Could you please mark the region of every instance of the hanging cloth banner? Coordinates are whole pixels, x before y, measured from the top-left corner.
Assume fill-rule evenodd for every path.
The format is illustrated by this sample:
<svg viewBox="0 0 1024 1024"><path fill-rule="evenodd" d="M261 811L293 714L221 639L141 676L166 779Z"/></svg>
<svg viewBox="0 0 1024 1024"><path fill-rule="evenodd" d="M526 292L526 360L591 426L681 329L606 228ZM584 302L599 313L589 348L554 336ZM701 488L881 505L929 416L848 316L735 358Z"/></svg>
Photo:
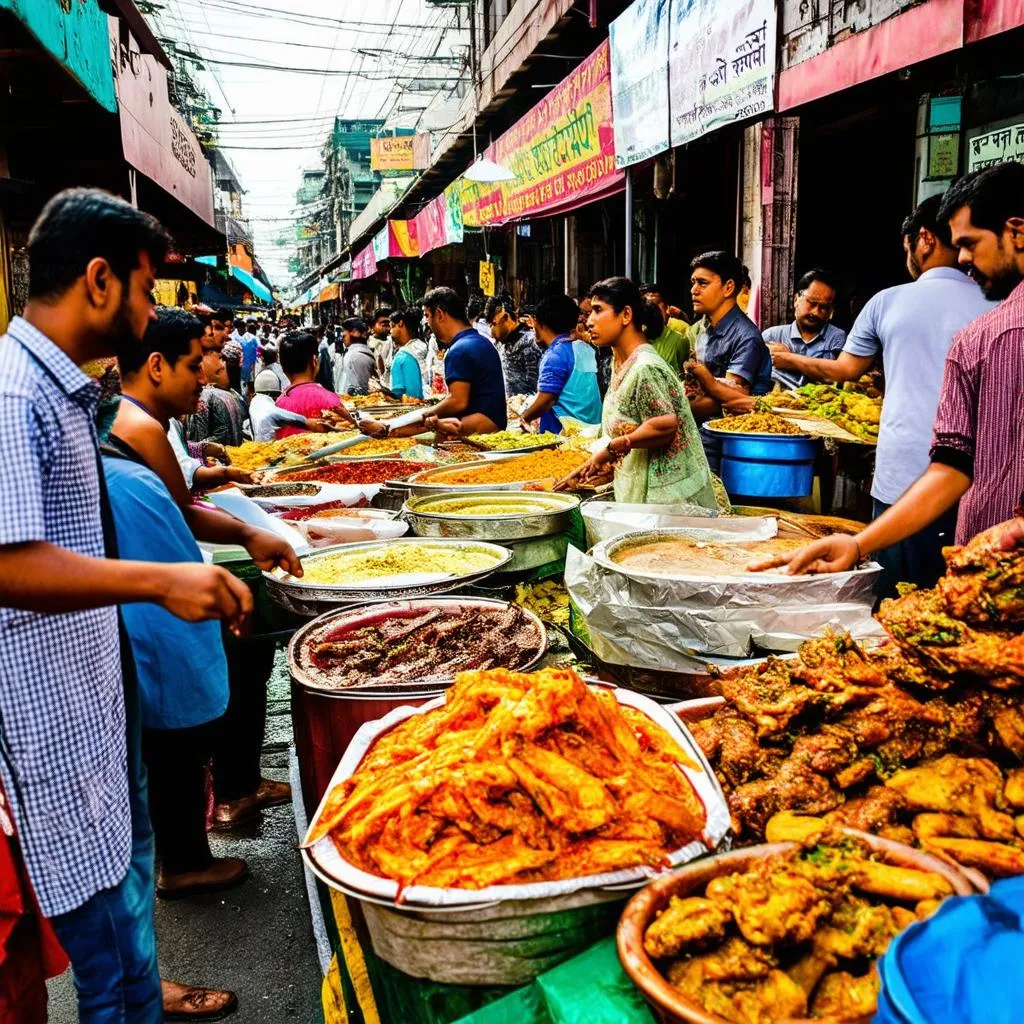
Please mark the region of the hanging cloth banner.
<svg viewBox="0 0 1024 1024"><path fill-rule="evenodd" d="M464 239L463 211L461 198L462 184L457 181L423 208L412 222L418 245L418 250L420 257L445 245L461 243Z"/></svg>
<svg viewBox="0 0 1024 1024"><path fill-rule="evenodd" d="M774 0L736 0L724 5L716 0L673 0L670 33L669 75L671 146L677 147L730 123L764 115L773 109L777 19Z"/></svg>
<svg viewBox="0 0 1024 1024"><path fill-rule="evenodd" d="M624 175L616 170L614 133L612 125L611 84L608 42L604 43L485 152L484 156L517 175L514 180L495 183L475 183L462 180L462 205L465 226L501 224L511 220L563 212L616 191L624 186Z"/></svg>
<svg viewBox="0 0 1024 1024"><path fill-rule="evenodd" d="M410 258L420 255L417 229L415 220L394 220L388 222L389 234L389 249L391 257Z"/></svg>
<svg viewBox="0 0 1024 1024"><path fill-rule="evenodd" d="M352 280L354 281L372 277L377 271L377 261L375 256L373 242L358 253L352 260Z"/></svg>
<svg viewBox="0 0 1024 1024"><path fill-rule="evenodd" d="M617 167L624 168L648 159L668 149L670 144L668 63L669 57L669 0L636 0L633 4L610 24L611 78L614 115L614 141ZM686 9L694 0L677 1L676 7Z"/></svg>

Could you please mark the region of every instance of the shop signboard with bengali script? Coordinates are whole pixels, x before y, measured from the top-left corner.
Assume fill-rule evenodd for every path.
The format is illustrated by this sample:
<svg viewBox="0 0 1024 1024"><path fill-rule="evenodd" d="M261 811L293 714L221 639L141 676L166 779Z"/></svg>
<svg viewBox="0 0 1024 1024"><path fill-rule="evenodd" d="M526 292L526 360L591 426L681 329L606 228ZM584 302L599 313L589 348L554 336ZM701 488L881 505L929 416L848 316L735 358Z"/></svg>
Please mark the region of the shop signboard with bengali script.
<svg viewBox="0 0 1024 1024"><path fill-rule="evenodd" d="M462 182L462 210L465 226L500 224L511 220L565 211L621 188L623 176L616 168L612 117L609 45L605 42L483 154L516 175L514 180L495 183Z"/></svg>
<svg viewBox="0 0 1024 1024"><path fill-rule="evenodd" d="M670 142L673 147L681 146L727 124L765 115L773 109L776 32L775 0L733 0L725 5L718 0L672 0L669 33L669 84Z"/></svg>
<svg viewBox="0 0 1024 1024"><path fill-rule="evenodd" d="M421 133L416 135L392 136L371 139L371 170L377 172L421 170L429 166L430 158L430 133Z"/></svg>
<svg viewBox="0 0 1024 1024"><path fill-rule="evenodd" d="M653 157L669 148L669 87L668 76L670 0L636 0L610 26L611 79L614 115L614 138L617 167L624 168Z"/></svg>
<svg viewBox="0 0 1024 1024"><path fill-rule="evenodd" d="M1024 122L985 125L968 131L966 147L967 172L981 170L1004 162L1013 161L1024 163Z"/></svg>

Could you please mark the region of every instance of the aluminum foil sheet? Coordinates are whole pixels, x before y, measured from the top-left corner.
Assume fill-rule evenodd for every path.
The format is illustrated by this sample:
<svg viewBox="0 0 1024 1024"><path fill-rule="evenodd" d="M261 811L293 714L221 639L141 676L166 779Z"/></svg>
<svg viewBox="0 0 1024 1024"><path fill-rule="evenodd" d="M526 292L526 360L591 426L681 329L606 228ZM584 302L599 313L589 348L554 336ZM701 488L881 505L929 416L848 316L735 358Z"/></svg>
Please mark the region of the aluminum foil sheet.
<svg viewBox="0 0 1024 1024"><path fill-rule="evenodd" d="M772 651L795 651L803 641L820 635L827 626L845 630L858 640L884 636L884 631L872 615L874 581L882 569L876 565L841 574L794 577L723 577L719 580L697 579L636 579L605 568L594 558L571 547L567 552L565 580L571 598L586 622L595 654L607 663L691 674L702 656L748 658L756 648Z"/></svg>

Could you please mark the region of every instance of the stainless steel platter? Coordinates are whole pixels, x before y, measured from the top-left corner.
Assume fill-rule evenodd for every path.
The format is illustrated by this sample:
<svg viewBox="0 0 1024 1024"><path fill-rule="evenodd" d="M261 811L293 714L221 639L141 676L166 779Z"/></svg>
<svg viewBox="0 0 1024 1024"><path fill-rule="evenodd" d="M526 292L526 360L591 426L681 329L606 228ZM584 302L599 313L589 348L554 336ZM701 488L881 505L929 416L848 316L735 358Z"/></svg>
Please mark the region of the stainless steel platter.
<svg viewBox="0 0 1024 1024"><path fill-rule="evenodd" d="M490 460L499 459L504 456L523 454L528 454L535 451L548 450L559 447L561 443L561 440L538 445L534 445L508 449L490 449L480 446L479 450L482 457Z"/></svg>
<svg viewBox="0 0 1024 1024"><path fill-rule="evenodd" d="M408 488L416 495L451 494L464 494L485 489L491 491L520 491L529 485L543 483L543 479L496 484L455 484L445 483L443 474L490 466L500 458L481 459L454 465L439 467L421 471L398 483ZM503 452L501 458L516 458Z"/></svg>
<svg viewBox="0 0 1024 1024"><path fill-rule="evenodd" d="M457 494L449 493L411 497L403 507L403 516L410 524L415 534L421 537L449 537L501 541L514 541L561 533L567 529L572 511L579 506L580 500L576 495L550 492L513 492L487 489ZM507 506L509 510L480 516L472 511L474 505L493 507ZM442 511L444 504L455 500L467 509L466 515ZM522 507L525 502L533 507L527 512L516 512L515 507Z"/></svg>
<svg viewBox="0 0 1024 1024"><path fill-rule="evenodd" d="M455 612L466 607L482 607L502 611L511 603L487 598L453 597L451 598L399 600L383 602L368 602L328 612L302 627L293 635L288 648L288 660L292 679L305 688L332 695L347 694L354 696L380 696L385 697L436 694L438 686L446 686L454 681L454 676L431 676L399 683L382 683L344 687L329 687L308 673L301 660L300 652L308 636L327 625L348 625L354 629L392 613L438 610ZM521 609L534 629L537 642L536 653L515 671L530 671L543 658L548 646L547 630L540 618L527 608Z"/></svg>
<svg viewBox="0 0 1024 1024"><path fill-rule="evenodd" d="M378 550L394 545L423 545L448 547L454 551L483 550L495 555L494 564L484 569L452 576L444 579L412 584L387 584L384 579L369 579L363 584L336 585L307 583L277 569L264 572L268 594L275 602L290 611L303 616L317 616L339 605L406 598L424 597L449 591L479 581L504 568L513 559L513 553L503 547L477 540L399 538L387 540L335 545L319 549L304 558L304 562L314 561L339 552L354 552Z"/></svg>

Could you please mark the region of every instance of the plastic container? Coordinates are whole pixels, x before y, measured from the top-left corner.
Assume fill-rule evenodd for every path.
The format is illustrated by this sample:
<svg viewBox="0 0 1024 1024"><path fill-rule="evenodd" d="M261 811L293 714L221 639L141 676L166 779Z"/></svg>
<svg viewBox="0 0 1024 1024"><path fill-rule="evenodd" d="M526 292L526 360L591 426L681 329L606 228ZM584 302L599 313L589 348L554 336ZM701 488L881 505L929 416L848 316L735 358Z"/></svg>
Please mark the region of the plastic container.
<svg viewBox="0 0 1024 1024"><path fill-rule="evenodd" d="M732 434L720 431L714 431L722 446L721 471L722 481L730 496L785 498L807 497L813 493L814 464L820 443L815 438L786 435Z"/></svg>

